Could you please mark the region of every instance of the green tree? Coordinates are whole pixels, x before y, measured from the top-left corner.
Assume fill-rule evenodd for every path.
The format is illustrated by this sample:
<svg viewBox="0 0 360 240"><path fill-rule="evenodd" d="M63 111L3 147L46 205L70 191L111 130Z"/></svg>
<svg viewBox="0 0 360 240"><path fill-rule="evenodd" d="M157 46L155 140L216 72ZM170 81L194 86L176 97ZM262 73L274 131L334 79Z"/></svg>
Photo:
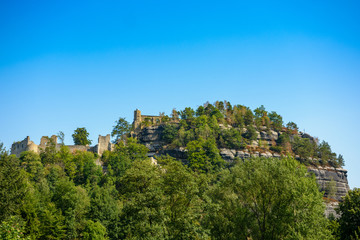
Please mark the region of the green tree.
<svg viewBox="0 0 360 240"><path fill-rule="evenodd" d="M75 175L73 181L78 185L82 184L84 185L91 182L95 183L99 182L102 175L102 169L101 167L96 165L95 161L96 159L93 153L89 152L80 151L76 151L76 152L73 156L73 163L75 163L76 169Z"/></svg>
<svg viewBox="0 0 360 240"><path fill-rule="evenodd" d="M205 114L205 108L203 106L199 106L196 111L196 116L201 116L201 115Z"/></svg>
<svg viewBox="0 0 360 240"><path fill-rule="evenodd" d="M345 165L345 161L344 160L343 155L339 154L337 158L337 166L339 167L343 167Z"/></svg>
<svg viewBox="0 0 360 240"><path fill-rule="evenodd" d="M13 216L8 219L9 220L3 221L1 222L0 227L0 238L4 240L30 240L30 237L25 237L24 234L25 230L23 225L19 224L19 220L17 217Z"/></svg>
<svg viewBox="0 0 360 240"><path fill-rule="evenodd" d="M231 129L226 129L222 131L220 136L222 137L224 145L220 147L223 147L233 149L241 149L245 148L246 145L242 138L240 131L234 128L229 128Z"/></svg>
<svg viewBox="0 0 360 240"><path fill-rule="evenodd" d="M3 220L11 216L20 214L20 212L23 202L28 190L26 172L20 167L19 160L13 155L8 156L6 152L1 154L0 155L0 220Z"/></svg>
<svg viewBox="0 0 360 240"><path fill-rule="evenodd" d="M327 228L327 220L324 216L325 206L322 201L322 195L319 191L314 177L309 174L304 166L292 158L279 159L273 158L256 158L241 162L225 173L216 187L210 190L209 195L212 200L208 206L208 223L214 239L243 239L247 238L254 239L331 239L331 234Z"/></svg>
<svg viewBox="0 0 360 240"><path fill-rule="evenodd" d="M161 164L163 171L161 182L161 186L164 196L164 201L163 205L164 209L164 220L166 239L205 239L207 234L204 228L199 223L201 222L203 210L203 205L201 200L198 195L199 193L199 189L197 180L198 176L180 162L175 160L170 157L166 157L158 160Z"/></svg>
<svg viewBox="0 0 360 240"><path fill-rule="evenodd" d="M188 120L192 120L194 118L195 112L192 108L188 107L187 107L182 111L180 111L180 115L182 119Z"/></svg>
<svg viewBox="0 0 360 240"><path fill-rule="evenodd" d="M97 222L93 222L92 220L88 220L86 223L86 226L82 234L84 240L104 240L108 239L106 236L106 229L101 223Z"/></svg>
<svg viewBox="0 0 360 240"><path fill-rule="evenodd" d="M286 125L286 129L287 128L289 133L292 134L298 131L298 127L296 123L292 122L288 122Z"/></svg>
<svg viewBox="0 0 360 240"><path fill-rule="evenodd" d="M245 113L244 120L244 122L246 126L251 125L253 124L254 120L254 116L252 112L248 107Z"/></svg>
<svg viewBox="0 0 360 240"><path fill-rule="evenodd" d="M21 166L25 169L28 174L29 179L36 182L41 181L41 180L44 176L44 168L41 162L41 158L40 157L37 153L30 151L25 151L20 154L20 158Z"/></svg>
<svg viewBox="0 0 360 240"><path fill-rule="evenodd" d="M255 129L252 125L248 125L247 127L247 131L244 133L244 137L250 140L256 140L257 138L257 133Z"/></svg>
<svg viewBox="0 0 360 240"><path fill-rule="evenodd" d="M4 146L2 142L0 142L0 155L2 155L6 153L7 154L6 148Z"/></svg>
<svg viewBox="0 0 360 240"><path fill-rule="evenodd" d="M113 129L110 136L115 137L115 140L112 142L116 143L121 140L124 140L124 138L126 135L126 134L130 133L131 127L130 123L125 120L127 119L120 117L119 120L116 121L116 125L114 127L113 125Z"/></svg>
<svg viewBox="0 0 360 240"><path fill-rule="evenodd" d="M256 120L257 119L262 118L262 117L267 115L267 112L264 106L262 104L261 106L257 108L254 110Z"/></svg>
<svg viewBox="0 0 360 240"><path fill-rule="evenodd" d="M90 145L92 141L88 139L89 134L86 129L87 128L77 128L72 135L74 142L75 145Z"/></svg>
<svg viewBox="0 0 360 240"><path fill-rule="evenodd" d="M174 121L178 121L179 119L179 113L180 112L176 111L175 107L172 111L171 115L171 119Z"/></svg>
<svg viewBox="0 0 360 240"><path fill-rule="evenodd" d="M311 142L309 138L301 138L297 136L295 136L294 139L293 148L295 153L299 155L302 158L307 159L313 155L314 154L313 151L314 147L312 142Z"/></svg>
<svg viewBox="0 0 360 240"><path fill-rule="evenodd" d="M327 195L328 200L327 198L328 202L329 201L335 197L336 195L337 190L336 186L336 182L335 182L332 177L330 181L326 183L325 192Z"/></svg>
<svg viewBox="0 0 360 240"><path fill-rule="evenodd" d="M178 130L177 126L173 124L165 124L164 127L163 131L161 135L162 139L163 140L167 143L170 143L176 138Z"/></svg>
<svg viewBox="0 0 360 240"><path fill-rule="evenodd" d="M282 116L278 114L274 111L272 111L269 115L270 120L273 128L277 131L280 131L281 130L283 125L283 121Z"/></svg>
<svg viewBox="0 0 360 240"><path fill-rule="evenodd" d="M59 133L57 135L58 139L59 138L61 146L62 145L64 145L65 134L61 131L59 131Z"/></svg>
<svg viewBox="0 0 360 240"><path fill-rule="evenodd" d="M90 192L90 207L88 215L93 221L97 221L103 225L107 230L108 236L112 239L119 239L120 237L119 232L121 232L120 226L119 217L121 213L121 208L122 204L118 197L119 193L118 192L113 184L109 183L101 187L97 185L93 186Z"/></svg>
<svg viewBox="0 0 360 240"><path fill-rule="evenodd" d="M123 200L123 207L120 219L122 224L121 229L121 234L120 238L135 239L163 239L164 231L163 225L164 223L164 214L162 210L163 204L163 195L161 187L161 169L152 164L150 160L145 160L143 161L135 161L122 177L119 191Z"/></svg>
<svg viewBox="0 0 360 240"><path fill-rule="evenodd" d="M210 172L218 170L222 168L225 164L224 160L220 156L218 148L217 148L215 139L211 138L205 141L204 139L200 138L198 140L194 140L189 142L186 147L187 151L187 159L189 163L189 167L194 170L200 172Z"/></svg>
<svg viewBox="0 0 360 240"><path fill-rule="evenodd" d="M339 220L339 227L340 239L345 240L355 239L359 239L360 233L360 188L355 188L349 191L345 197L343 202L340 201L338 211L341 216Z"/></svg>
<svg viewBox="0 0 360 240"><path fill-rule="evenodd" d="M323 165L329 162L336 162L336 154L332 152L330 145L325 141L322 141L319 145L317 149L318 151L318 156L321 160Z"/></svg>
<svg viewBox="0 0 360 240"><path fill-rule="evenodd" d="M46 146L45 149L41 149L40 156L41 160L43 164L49 164L56 163L60 160L57 157L57 151L55 142L50 138L48 138L49 142Z"/></svg>

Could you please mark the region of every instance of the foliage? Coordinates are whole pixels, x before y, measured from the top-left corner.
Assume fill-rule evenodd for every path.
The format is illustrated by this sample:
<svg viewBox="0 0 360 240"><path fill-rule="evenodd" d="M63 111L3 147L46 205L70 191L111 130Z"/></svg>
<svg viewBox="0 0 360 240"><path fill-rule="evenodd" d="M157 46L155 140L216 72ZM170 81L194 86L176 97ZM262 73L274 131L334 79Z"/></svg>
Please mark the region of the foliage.
<svg viewBox="0 0 360 240"><path fill-rule="evenodd" d="M315 178L310 176L305 168L292 158L287 158L280 160L273 158L266 159L260 158L255 159L250 159L240 163L228 171L224 172L219 184L209 190L209 195L212 200L209 204L207 223L211 230L211 234L214 239L243 239L247 238L254 239L331 239L330 232L326 229L327 221L323 215L325 205L322 202L322 195L318 190Z"/></svg>
<svg viewBox="0 0 360 240"><path fill-rule="evenodd" d="M210 172L218 170L222 168L225 164L224 160L220 157L218 148L216 147L216 143L214 139L203 140L201 137L199 140L195 140L188 143L186 148L188 151L187 156L188 154L189 167L194 170L200 172Z"/></svg>
<svg viewBox="0 0 360 240"><path fill-rule="evenodd" d="M42 163L45 164L54 163L58 162L57 156L56 155L57 153L56 149L56 145L52 138L46 138L48 139L48 143L45 148L46 149L41 149L41 151L40 155Z"/></svg>
<svg viewBox="0 0 360 240"><path fill-rule="evenodd" d="M14 216L13 216L8 219L8 220L1 222L0 227L0 238L4 240L21 240L30 239L29 237L25 237L24 234L24 227L19 224L18 221L19 219Z"/></svg>
<svg viewBox="0 0 360 240"><path fill-rule="evenodd" d="M162 204L162 197L160 183L160 169L153 165L152 165L150 161L135 161L131 168L127 170L121 180L121 185L119 191L123 196L123 209L120 221L123 225L121 238L144 239L160 239L162 235L163 215L163 211L161 210Z"/></svg>
<svg viewBox="0 0 360 240"><path fill-rule="evenodd" d="M92 141L88 139L89 134L86 129L87 128L77 128L72 135L73 139L75 145L90 145Z"/></svg>
<svg viewBox="0 0 360 240"><path fill-rule="evenodd" d="M295 133L298 131L298 127L296 123L292 122L288 122L286 126L286 127L290 134Z"/></svg>
<svg viewBox="0 0 360 240"><path fill-rule="evenodd" d="M16 215L20 213L20 206L26 195L27 191L26 174L24 170L20 168L19 161L14 155L8 155L5 153L0 155L0 220L3 220L13 215Z"/></svg>
<svg viewBox="0 0 360 240"><path fill-rule="evenodd" d="M178 130L176 125L172 124L165 124L164 127L164 129L162 133L162 138L165 142L170 143L176 138Z"/></svg>
<svg viewBox="0 0 360 240"><path fill-rule="evenodd" d="M59 138L61 146L62 145L64 145L65 134L61 131L59 131L59 133L57 135L58 139Z"/></svg>
<svg viewBox="0 0 360 240"><path fill-rule="evenodd" d="M250 140L256 140L257 138L257 133L254 127L250 125L248 125L245 134L244 132L244 137Z"/></svg>
<svg viewBox="0 0 360 240"><path fill-rule="evenodd" d="M111 133L111 136L115 138L113 142L116 143L121 140L124 140L125 135L129 133L130 133L131 127L130 123L126 121L126 119L121 117L116 121L116 125L112 127L114 128L113 129Z"/></svg>
<svg viewBox="0 0 360 240"><path fill-rule="evenodd" d="M240 150L246 148L251 152L260 150L246 145L257 139L258 132L267 130L270 136L274 129L279 135L278 139L268 139L271 151L283 154L299 155L303 158L323 158L323 163L338 167L344 164L343 156L332 152L329 144L299 135L296 124L287 124L288 130L282 127L282 117L275 112L267 112L263 106L253 110L241 105L233 105L227 101L218 101L213 104L207 103L194 110L190 107L180 111L173 110L170 118L162 113L162 141L166 143L165 150L180 146L185 154L183 162L167 156L148 157L148 148L132 137L122 138L128 131L129 124L120 118L114 136L124 141L116 141L113 151L105 151L100 159L94 153L83 151L71 152L68 147L55 145L52 141L39 154L34 152L22 152L19 158L8 153L0 142L0 223L0 229L12 227L15 217L21 227L6 233L13 234L19 229L24 233L21 237L33 239L305 239L328 239L330 230L337 236L349 234L348 229L357 215L356 197L352 197L349 205L342 204L343 217L341 221L327 220L323 217L324 206L313 176L309 175L301 164L290 158L280 159L248 159L243 161L237 158L227 163L220 156L220 148ZM334 192L334 180L325 188L330 198ZM81 128L79 140L89 137L86 129ZM356 227L349 230L356 237ZM148 119L148 125L157 124ZM102 166L98 166L98 160L102 161Z"/></svg>
<svg viewBox="0 0 360 240"><path fill-rule="evenodd" d="M271 145L270 150L278 153L281 153L283 149L281 146L272 146Z"/></svg>
<svg viewBox="0 0 360 240"><path fill-rule="evenodd" d="M341 167L345 165L344 159L342 155L340 153L339 156L337 158L337 165Z"/></svg>
<svg viewBox="0 0 360 240"><path fill-rule="evenodd" d="M0 155L7 154L6 148L4 146L2 142L0 142Z"/></svg>
<svg viewBox="0 0 360 240"><path fill-rule="evenodd" d="M106 229L101 223L97 222L93 222L92 220L88 220L86 223L86 226L83 232L83 239L86 240L104 240L108 239L106 236Z"/></svg>
<svg viewBox="0 0 360 240"><path fill-rule="evenodd" d="M339 230L340 238L345 240L350 239L358 239L358 236L360 236L360 227L359 229L360 223L360 188L355 188L349 191L345 197L343 202L340 202L338 211L341 215L339 222Z"/></svg>
<svg viewBox="0 0 360 240"><path fill-rule="evenodd" d="M192 108L188 107L186 108L182 111L180 111L181 120L182 119L187 120L191 120L194 117L195 113L195 112Z"/></svg>
<svg viewBox="0 0 360 240"><path fill-rule="evenodd" d="M225 130L223 130L220 134L220 136L223 142L222 141L221 147L233 149L243 149L247 146L242 138L241 133L239 130L232 128L231 129Z"/></svg>
<svg viewBox="0 0 360 240"><path fill-rule="evenodd" d="M269 115L269 116L271 123L272 127L277 131L280 131L282 129L283 123L282 116L281 116L274 111L272 111Z"/></svg>
<svg viewBox="0 0 360 240"><path fill-rule="evenodd" d="M311 142L309 138L301 138L297 136L295 136L293 146L294 152L302 158L307 159L312 156L313 156L314 152L314 143Z"/></svg>
<svg viewBox="0 0 360 240"><path fill-rule="evenodd" d="M325 164L330 161L331 162L336 162L336 154L332 152L330 145L327 142L323 141L322 141L318 147L318 153L317 153L319 158L321 158L322 163Z"/></svg>

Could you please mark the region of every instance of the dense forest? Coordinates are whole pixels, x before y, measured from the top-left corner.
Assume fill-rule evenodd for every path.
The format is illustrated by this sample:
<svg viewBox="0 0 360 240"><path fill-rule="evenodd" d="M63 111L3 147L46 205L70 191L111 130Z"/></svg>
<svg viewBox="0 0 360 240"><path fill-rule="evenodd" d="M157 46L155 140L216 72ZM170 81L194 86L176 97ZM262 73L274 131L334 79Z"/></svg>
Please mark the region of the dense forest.
<svg viewBox="0 0 360 240"><path fill-rule="evenodd" d="M194 110L189 108L179 111L174 110L170 116L163 114L159 125L163 126L162 140L171 148L184 147L187 153L187 161L183 162L166 155L148 158L148 148L138 142L131 131L131 125L122 118L117 121L112 133L115 145L114 151L105 151L101 157L91 152L78 151L72 152L64 145L58 149L52 142L38 154L30 151L24 152L18 157L10 155L0 143L0 239L358 239L360 234L360 189L351 190L339 206L340 219L326 218L324 214L325 204L314 177L305 167L310 164L339 167L344 164L343 157L332 152L329 144L311 137L300 137L297 125L291 122L284 126L281 116L275 112L267 112L263 106L253 110L241 105L232 106L228 101L207 103ZM279 158L254 157L246 159L238 159L230 163L223 160L219 153L219 148L246 149L279 153ZM277 131L278 139L267 144L254 143L260 130L266 132ZM86 128L73 133L74 143L88 144ZM152 125L145 118L142 127Z"/></svg>

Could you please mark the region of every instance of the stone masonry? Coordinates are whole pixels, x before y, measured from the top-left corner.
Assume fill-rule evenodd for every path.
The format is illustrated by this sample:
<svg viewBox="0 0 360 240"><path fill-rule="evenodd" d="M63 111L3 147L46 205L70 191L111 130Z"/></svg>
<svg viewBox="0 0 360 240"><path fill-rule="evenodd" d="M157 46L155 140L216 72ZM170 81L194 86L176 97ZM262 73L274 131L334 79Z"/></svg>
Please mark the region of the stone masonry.
<svg viewBox="0 0 360 240"><path fill-rule="evenodd" d="M28 135L24 140L17 142L13 143L11 149L11 154L15 154L18 158L22 152L27 151L32 151L36 153L40 153L44 149L52 142L55 144L56 149L60 149L62 145L57 143L57 136L53 134L50 138L46 136L41 137L40 144L36 145L33 141L31 141ZM101 156L105 150L113 151L114 145L110 141L110 133L105 136L99 135L98 140L98 144L94 146L74 145L66 145L70 150L71 152L75 152L76 150L93 152Z"/></svg>

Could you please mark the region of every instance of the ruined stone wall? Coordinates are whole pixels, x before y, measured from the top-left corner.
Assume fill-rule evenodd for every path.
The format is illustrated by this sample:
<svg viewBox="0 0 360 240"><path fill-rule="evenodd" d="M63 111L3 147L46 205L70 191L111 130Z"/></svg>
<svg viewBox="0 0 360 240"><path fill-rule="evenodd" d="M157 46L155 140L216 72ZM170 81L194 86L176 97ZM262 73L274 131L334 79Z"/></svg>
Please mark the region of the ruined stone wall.
<svg viewBox="0 0 360 240"><path fill-rule="evenodd" d="M28 150L28 146L30 142L30 139L28 135L24 140L13 143L11 149L11 154L15 154L18 158L20 155L20 153Z"/></svg>
<svg viewBox="0 0 360 240"><path fill-rule="evenodd" d="M52 135L50 138L47 136L45 136L41 137L40 143L39 147L44 147L48 146L51 142L55 144L56 146L57 142L57 137L56 135Z"/></svg>
<svg viewBox="0 0 360 240"><path fill-rule="evenodd" d="M62 145L57 143L57 136L53 134L50 138L46 136L41 137L40 143L41 144L37 145L27 137L23 140L12 144L11 150L11 154L15 154L18 158L22 152L27 151L31 151L39 153L45 149L51 142L55 144L56 149L59 150ZM104 136L99 135L98 144L94 146L72 145L66 145L71 152L80 151L87 151L97 153L100 157L105 150L113 151L114 145L110 141L110 134Z"/></svg>
<svg viewBox="0 0 360 240"><path fill-rule="evenodd" d="M74 152L78 150L81 151L86 151L90 150L91 147L90 146L78 145L65 145L69 148L70 152L74 153Z"/></svg>
<svg viewBox="0 0 360 240"><path fill-rule="evenodd" d="M105 150L112 151L113 149L113 145L110 141L110 134L105 135L107 136L103 136L99 135L98 140L98 145L94 146L96 147L95 151L101 156Z"/></svg>
<svg viewBox="0 0 360 240"><path fill-rule="evenodd" d="M147 121L148 120L152 125L156 124L161 123L162 116L145 115L141 115L141 111L137 109L134 111L134 115L133 128L135 133L139 133L141 130L141 125L143 121Z"/></svg>

